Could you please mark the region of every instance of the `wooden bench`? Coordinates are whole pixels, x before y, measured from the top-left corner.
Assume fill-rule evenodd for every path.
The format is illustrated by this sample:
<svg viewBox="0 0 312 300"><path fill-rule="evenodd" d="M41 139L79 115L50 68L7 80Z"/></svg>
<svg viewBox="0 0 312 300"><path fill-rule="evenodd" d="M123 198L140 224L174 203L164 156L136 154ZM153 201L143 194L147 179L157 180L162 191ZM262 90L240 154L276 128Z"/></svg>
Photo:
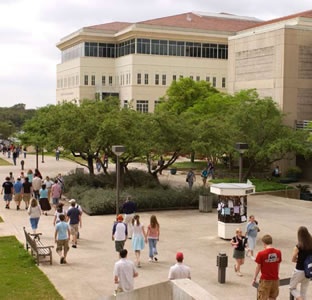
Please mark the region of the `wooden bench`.
<svg viewBox="0 0 312 300"><path fill-rule="evenodd" d="M51 249L55 247L53 246L44 246L40 240L40 235L42 235L41 233L35 234L28 233L25 228L26 227L23 227L26 241L26 250L28 251L29 247L31 250L31 254L32 256L36 256L37 265L39 265L40 260L40 256L44 258L49 257L50 265L52 265L52 251Z"/></svg>

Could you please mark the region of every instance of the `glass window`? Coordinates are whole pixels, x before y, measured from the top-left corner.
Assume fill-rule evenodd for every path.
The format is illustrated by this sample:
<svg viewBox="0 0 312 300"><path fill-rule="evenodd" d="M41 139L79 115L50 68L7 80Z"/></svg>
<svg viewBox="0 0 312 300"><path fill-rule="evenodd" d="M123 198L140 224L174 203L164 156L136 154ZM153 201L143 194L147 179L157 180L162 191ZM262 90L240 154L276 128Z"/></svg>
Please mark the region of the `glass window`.
<svg viewBox="0 0 312 300"><path fill-rule="evenodd" d="M183 75L181 75L180 74L179 79L183 79Z"/></svg>
<svg viewBox="0 0 312 300"><path fill-rule="evenodd" d="M194 79L193 75L190 75L190 79L194 80L192 79Z"/></svg>
<svg viewBox="0 0 312 300"><path fill-rule="evenodd" d="M146 100L137 100L136 105L136 110L143 113L148 113L148 101Z"/></svg>
<svg viewBox="0 0 312 300"><path fill-rule="evenodd" d="M210 77L208 76L206 76L206 82L210 82Z"/></svg>
<svg viewBox="0 0 312 300"><path fill-rule="evenodd" d="M98 55L98 43L90 42L86 42L85 45L85 56L97 57Z"/></svg>
<svg viewBox="0 0 312 300"><path fill-rule="evenodd" d="M88 85L88 75L84 75L84 85Z"/></svg>
<svg viewBox="0 0 312 300"><path fill-rule="evenodd" d="M224 77L222 77L222 88L226 88L226 78Z"/></svg>
<svg viewBox="0 0 312 300"><path fill-rule="evenodd" d="M113 77L111 76L109 76L109 86L112 86L113 82Z"/></svg>
<svg viewBox="0 0 312 300"><path fill-rule="evenodd" d="M137 39L137 53L144 54L150 54L150 39Z"/></svg>
<svg viewBox="0 0 312 300"><path fill-rule="evenodd" d="M216 77L213 77L213 84L212 82L213 87L216 87Z"/></svg>
<svg viewBox="0 0 312 300"><path fill-rule="evenodd" d="M159 74L155 74L155 85L159 85Z"/></svg>
<svg viewBox="0 0 312 300"><path fill-rule="evenodd" d="M80 85L79 84L79 75L76 75L76 86Z"/></svg>
<svg viewBox="0 0 312 300"><path fill-rule="evenodd" d="M200 76L196 76L196 80L197 82L200 81Z"/></svg>
<svg viewBox="0 0 312 300"><path fill-rule="evenodd" d="M91 85L93 85L94 87L95 83L95 75L92 75L91 80Z"/></svg>
<svg viewBox="0 0 312 300"><path fill-rule="evenodd" d="M228 59L228 46L226 45L219 44L218 47L218 58L221 59Z"/></svg>
<svg viewBox="0 0 312 300"><path fill-rule="evenodd" d="M161 101L157 100L155 100L154 103L154 109L155 109L157 105L161 103Z"/></svg>
<svg viewBox="0 0 312 300"><path fill-rule="evenodd" d="M137 84L141 84L141 73L137 73Z"/></svg>
<svg viewBox="0 0 312 300"><path fill-rule="evenodd" d="M162 85L166 85L166 74L163 74L162 77Z"/></svg>
<svg viewBox="0 0 312 300"><path fill-rule="evenodd" d="M186 42L186 56L195 57L201 57L201 43Z"/></svg>
<svg viewBox="0 0 312 300"><path fill-rule="evenodd" d="M102 86L105 86L106 82L106 77L104 76L102 76Z"/></svg>
<svg viewBox="0 0 312 300"><path fill-rule="evenodd" d="M151 43L152 48L151 50L151 54L158 54L159 56L160 52L160 41L158 40L152 40Z"/></svg>
<svg viewBox="0 0 312 300"><path fill-rule="evenodd" d="M173 75L173 79L171 80L176 81L177 80L177 76L175 75Z"/></svg>
<svg viewBox="0 0 312 300"><path fill-rule="evenodd" d="M124 100L123 102L123 106L124 108L128 108L128 100Z"/></svg>
<svg viewBox="0 0 312 300"><path fill-rule="evenodd" d="M147 85L148 85L148 74L144 74L144 84Z"/></svg>

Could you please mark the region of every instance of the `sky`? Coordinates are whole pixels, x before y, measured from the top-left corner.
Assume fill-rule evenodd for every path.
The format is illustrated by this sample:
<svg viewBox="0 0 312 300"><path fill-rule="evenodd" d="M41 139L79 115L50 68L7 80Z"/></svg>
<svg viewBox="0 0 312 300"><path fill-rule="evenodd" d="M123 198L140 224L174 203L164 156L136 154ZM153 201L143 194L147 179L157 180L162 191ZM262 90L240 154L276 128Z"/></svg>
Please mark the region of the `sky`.
<svg viewBox="0 0 312 300"><path fill-rule="evenodd" d="M55 45L63 37L83 27L115 21L122 21L135 22L193 11L210 12L225 12L243 16L251 16L266 20L288 15L303 11L312 9L311 0L302 0L298 1L290 0L222 0L155 0L151 1L135 0L54 0L50 1L44 0L0 0L0 106L11 106L18 103L25 103L27 108L34 108L44 106L48 104L55 104L56 74L56 66L60 61L60 52Z"/></svg>

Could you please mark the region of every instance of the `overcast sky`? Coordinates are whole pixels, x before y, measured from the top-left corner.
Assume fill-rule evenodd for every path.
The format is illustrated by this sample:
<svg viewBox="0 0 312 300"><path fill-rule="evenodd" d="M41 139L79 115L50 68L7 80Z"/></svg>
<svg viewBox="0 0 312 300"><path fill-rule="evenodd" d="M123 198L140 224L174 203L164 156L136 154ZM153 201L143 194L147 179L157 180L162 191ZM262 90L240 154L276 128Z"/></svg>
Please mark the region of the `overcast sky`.
<svg viewBox="0 0 312 300"><path fill-rule="evenodd" d="M18 103L25 103L29 109L55 103L56 64L60 62L60 51L54 46L62 37L85 26L115 21L125 21L134 22L192 11L215 12L224 12L247 16L254 16L266 20L299 12L312 9L311 0L302 0L298 1L288 0L222 0L155 0L151 1L135 0L54 0L50 1L44 0L0 0L0 106L11 106Z"/></svg>

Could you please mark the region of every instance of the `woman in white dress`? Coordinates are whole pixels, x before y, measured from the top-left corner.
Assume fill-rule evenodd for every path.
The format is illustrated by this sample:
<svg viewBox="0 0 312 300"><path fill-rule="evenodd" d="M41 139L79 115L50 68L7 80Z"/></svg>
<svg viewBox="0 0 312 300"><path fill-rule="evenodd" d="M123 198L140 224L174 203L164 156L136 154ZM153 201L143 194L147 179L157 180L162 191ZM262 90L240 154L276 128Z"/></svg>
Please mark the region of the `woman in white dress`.
<svg viewBox="0 0 312 300"><path fill-rule="evenodd" d="M141 222L140 224L140 219L139 215L135 215L133 219L132 220L133 229L132 240L132 247L135 252L136 260L136 264L139 269L141 266L140 262L140 258L141 250L143 250L145 245L144 242L145 238L146 240L146 235L143 224Z"/></svg>

